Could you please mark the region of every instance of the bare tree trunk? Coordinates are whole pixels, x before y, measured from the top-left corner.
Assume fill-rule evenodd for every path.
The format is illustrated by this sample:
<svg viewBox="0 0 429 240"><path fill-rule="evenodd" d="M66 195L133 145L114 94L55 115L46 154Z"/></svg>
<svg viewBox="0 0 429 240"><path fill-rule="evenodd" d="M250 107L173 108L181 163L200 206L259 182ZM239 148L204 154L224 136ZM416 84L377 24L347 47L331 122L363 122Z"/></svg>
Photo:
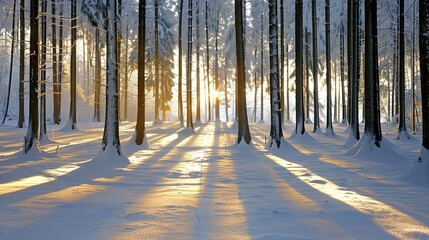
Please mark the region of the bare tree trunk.
<svg viewBox="0 0 429 240"><path fill-rule="evenodd" d="M124 75L124 88L123 86L124 92L123 96L124 102L124 106L123 104L124 111L123 109L124 115L123 113L124 119L126 122L128 119L128 73L129 69L128 58L128 43L129 31L129 27L128 23L126 27L125 40L126 41L125 48L124 65L125 70Z"/></svg>
<svg viewBox="0 0 429 240"><path fill-rule="evenodd" d="M47 60L46 62L47 48L47 0L42 0L41 21L41 34L42 38L41 49L41 64L40 95L40 114L39 119L40 117L39 137L39 141L42 141L46 134L46 81L47 83L46 76L46 68Z"/></svg>
<svg viewBox="0 0 429 240"><path fill-rule="evenodd" d="M19 79L19 111L18 124L18 128L23 128L23 127L25 120L24 100L24 96L25 66L25 15L24 17L25 11L24 13L25 5L25 0L21 0L20 3L20 65L19 70L20 68Z"/></svg>
<svg viewBox="0 0 429 240"><path fill-rule="evenodd" d="M71 49L70 72L70 110L68 127L73 130L76 129L76 73L77 75L76 64L77 64L76 57L77 28L77 24L76 5L77 5L76 0L72 0L71 3L71 45L72 43Z"/></svg>
<svg viewBox="0 0 429 240"><path fill-rule="evenodd" d="M289 46L287 42L286 47L286 88L285 86L286 92L286 112L287 116L286 119L289 123L290 119L290 108L289 93L290 95L289 86Z"/></svg>
<svg viewBox="0 0 429 240"><path fill-rule="evenodd" d="M64 44L63 39L63 30L64 30L63 26L64 22L63 18L64 6L64 0L61 0L60 4L60 8L59 17L60 18L59 23L59 34L58 39L59 43L58 64L58 76L57 93L56 91L57 99L57 114L59 118L59 122L61 122L61 108L62 98L61 100L62 94L62 89L63 69L63 52L64 54L63 47Z"/></svg>
<svg viewBox="0 0 429 240"><path fill-rule="evenodd" d="M39 74L39 50L38 46L39 38L39 29L38 16L39 0L31 0L30 3L30 63L30 70L29 81L30 85L29 98L29 119L28 124L27 133L24 139L24 153L27 154L33 147L36 148L35 143L37 141L38 135L39 126L38 119L38 99L37 94Z"/></svg>
<svg viewBox="0 0 429 240"><path fill-rule="evenodd" d="M281 71L280 74L280 108L281 114L280 112L281 118L281 124L283 124L285 119L284 117L285 111L284 112L285 104L285 100L284 102L285 96L285 85L284 87L285 80L284 82L285 76L285 65L284 63L285 59L284 44L285 46L284 39L284 0L280 0L280 66Z"/></svg>
<svg viewBox="0 0 429 240"><path fill-rule="evenodd" d="M100 100L101 88L101 59L100 38L100 30L99 26L96 26L95 29L95 76L94 105L94 121L99 122L101 121L100 116L100 104L101 98Z"/></svg>
<svg viewBox="0 0 429 240"><path fill-rule="evenodd" d="M106 70L107 79L106 88L106 108L104 132L102 142L102 149L105 150L110 147L114 148L119 157L123 155L119 137L119 100L118 93L119 91L118 87L119 73L118 67L119 59L117 48L119 47L118 34L118 26L119 22L118 9L118 0L108 1L107 9L106 28L106 43L107 47L106 62L107 69Z"/></svg>
<svg viewBox="0 0 429 240"><path fill-rule="evenodd" d="M331 93L332 95L331 86L331 66L330 35L330 0L326 0L325 3L325 8L326 36L326 53L327 83L327 113L326 126L326 130L325 134L329 136L335 135L332 123L332 98Z"/></svg>
<svg viewBox="0 0 429 240"><path fill-rule="evenodd" d="M187 58L186 81L187 87L186 85L187 91L187 123L186 127L191 128L193 129L192 110L192 75L191 77L192 71L192 18L192 10L193 4L192 0L189 0L188 3L188 41Z"/></svg>
<svg viewBox="0 0 429 240"><path fill-rule="evenodd" d="M278 48L278 41L277 4L277 0L269 0L269 27L270 69L270 93L271 113L270 148L275 141L277 148L280 148L281 144L281 141L283 137L282 128L281 107L280 103L281 103L279 79Z"/></svg>
<svg viewBox="0 0 429 240"><path fill-rule="evenodd" d="M237 109L238 117L238 132L237 143L239 144L243 139L248 144L250 143L251 137L249 129L247 113L246 94L245 64L244 42L243 23L243 5L242 0L235 0L235 12L236 44L237 73L238 93L237 97L238 105L237 103L238 111Z"/></svg>
<svg viewBox="0 0 429 240"><path fill-rule="evenodd" d="M261 12L261 16L260 35L260 49L261 47L260 53L261 61L260 65L261 71L261 84L260 88L261 102L261 117L260 122L263 122L264 120L264 110L263 97L264 99L263 91L264 73L263 68L264 70L264 54L263 33L263 15Z"/></svg>
<svg viewBox="0 0 429 240"><path fill-rule="evenodd" d="M197 0L196 17L196 89L196 95L197 93L196 100L196 122L201 122L201 97L200 76L200 0Z"/></svg>
<svg viewBox="0 0 429 240"><path fill-rule="evenodd" d="M257 123L256 122L257 120L256 114L257 116L257 77L256 70L254 70L254 103L253 118L253 122ZM256 58L257 51L255 47L255 49L255 60Z"/></svg>
<svg viewBox="0 0 429 240"><path fill-rule="evenodd" d="M303 0L295 0L295 25L296 23L295 30L295 47L296 55L295 53L296 75L296 121L295 134L303 135L305 133L304 116L303 91Z"/></svg>
<svg viewBox="0 0 429 240"><path fill-rule="evenodd" d="M344 34L344 26L345 25L341 24L340 29L340 57L341 77L341 87L342 107L342 116L341 123L345 124L347 116L346 117L347 109L346 103L345 86L344 82L345 80L345 63Z"/></svg>
<svg viewBox="0 0 429 240"><path fill-rule="evenodd" d="M429 1L419 0L419 16L420 20L419 29L419 41L420 55L421 87L422 104L423 126L423 140L422 144L421 157L426 154L422 151L429 151L429 35L427 34L429 31ZM422 158L419 159L422 161Z"/></svg>
<svg viewBox="0 0 429 240"><path fill-rule="evenodd" d="M145 133L146 130L145 125L146 118L145 113L146 108L145 105L145 69L146 65L145 56L146 49L145 51L146 25L146 0L139 0L139 15L138 50L138 64L139 62L138 71L138 80L137 112L136 137L135 139L136 145L142 145L146 138Z"/></svg>
<svg viewBox="0 0 429 240"><path fill-rule="evenodd" d="M229 116L228 111L229 113L228 106L229 105L228 98L228 80L227 75L228 73L226 63L226 59L224 62L224 83L225 105L225 112L226 122L229 122Z"/></svg>
<svg viewBox="0 0 429 240"><path fill-rule="evenodd" d="M181 125L183 126L184 124L183 105L182 86L183 68L182 64L183 60L182 61L183 53L183 46L182 41L183 33L182 35L183 21L183 6L184 0L180 0L179 17L179 24L178 29L179 27L178 52L178 60L179 64L178 68L178 117Z"/></svg>
<svg viewBox="0 0 429 240"><path fill-rule="evenodd" d="M217 10L217 16L215 26L215 79L214 77L215 83L215 87L216 91L215 98L215 120L216 122L220 121L220 110L219 93L220 89L219 80L219 53L218 55L219 49L218 51L219 43L219 18L220 18L219 14L219 10Z"/></svg>
<svg viewBox="0 0 429 240"><path fill-rule="evenodd" d="M377 21L377 0L365 0L365 52L366 54L365 71L365 135L370 138L372 142L375 146L380 147L380 143L382 140L382 136L380 123L379 100L379 83L378 66Z"/></svg>
<svg viewBox="0 0 429 240"><path fill-rule="evenodd" d="M314 123L314 127L313 132L316 132L320 130L319 104L318 89L318 75L319 75L318 71L319 63L318 56L317 35L317 26L318 22L316 4L316 0L312 0L312 19L313 47L313 80L314 88L313 92L314 96L314 117L313 121Z"/></svg>
<svg viewBox="0 0 429 240"><path fill-rule="evenodd" d="M3 117L2 124L4 124L7 116L8 115L8 111L10 99L11 86L12 82L12 74L14 58L14 54L15 38L15 26L16 12L16 8L17 0L14 0L13 11L12 30L12 34L11 53L10 61L9 76L8 91L6 101L6 105Z"/></svg>
<svg viewBox="0 0 429 240"><path fill-rule="evenodd" d="M410 137L406 129L405 114L405 54L404 31L404 0L400 0L399 8L400 8L399 40L399 98L400 102L399 103L400 107L399 122L399 133L396 139L400 139L402 132L408 140Z"/></svg>
<svg viewBox="0 0 429 240"><path fill-rule="evenodd" d="M137 145L141 145L145 140L145 79L145 40L146 18L146 0L139 0L139 15L138 38L138 90L137 117L135 141Z"/></svg>
<svg viewBox="0 0 429 240"><path fill-rule="evenodd" d="M59 102L58 100L59 96L58 91L59 93L59 88L58 77L59 73L58 72L57 51L57 32L56 17L57 19L56 12L56 4L57 4L56 0L51 0L52 24L52 65L53 87L53 118L54 124L60 124L59 107Z"/></svg>
<svg viewBox="0 0 429 240"><path fill-rule="evenodd" d="M154 87L155 97L155 106L154 123L160 123L161 121L159 117L160 104L159 93L159 63L159 22L158 24L159 18L159 0L154 0L155 16L155 22L154 20L155 28L154 32L155 44L155 83Z"/></svg>
<svg viewBox="0 0 429 240"><path fill-rule="evenodd" d="M208 122L212 121L211 114L211 100L210 81L210 77L209 73L210 63L209 46L209 42L208 19L208 0L206 0L205 5L205 21L206 41L206 68L207 74L206 72L207 82L207 89L208 95L207 93L208 105Z"/></svg>
<svg viewBox="0 0 429 240"><path fill-rule="evenodd" d="M305 99L305 112L304 119L306 119L306 123L310 123L311 122L310 115L310 91L309 87L310 69L309 57L310 53L309 48L310 42L309 37L310 39L310 34L306 26L304 31L305 37L305 72L306 70L305 79L305 92L306 90Z"/></svg>

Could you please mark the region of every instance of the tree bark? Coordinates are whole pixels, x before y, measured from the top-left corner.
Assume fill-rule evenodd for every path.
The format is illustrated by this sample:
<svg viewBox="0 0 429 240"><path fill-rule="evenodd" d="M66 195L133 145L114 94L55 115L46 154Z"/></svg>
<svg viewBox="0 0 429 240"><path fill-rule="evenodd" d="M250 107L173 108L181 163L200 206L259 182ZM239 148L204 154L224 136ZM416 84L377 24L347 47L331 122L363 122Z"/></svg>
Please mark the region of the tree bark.
<svg viewBox="0 0 429 240"><path fill-rule="evenodd" d="M154 123L160 123L161 121L159 117L160 104L159 93L159 41L159 0L154 0L155 20L154 22L155 26L154 32L155 50L155 86L154 84L155 106Z"/></svg>
<svg viewBox="0 0 429 240"><path fill-rule="evenodd" d="M27 154L34 146L36 149L35 143L37 140L37 136L39 128L38 117L38 96L37 98L38 90L39 68L39 50L38 46L39 38L39 28L38 15L39 0L31 0L30 5L30 54L29 89L29 118L27 132L24 141L24 153Z"/></svg>
<svg viewBox="0 0 429 240"><path fill-rule="evenodd" d="M183 109L183 105L182 86L183 68L182 64L183 60L182 61L183 55L183 46L182 41L183 33L182 29L183 25L183 6L184 0L180 0L179 17L179 24L178 28L179 33L178 46L178 76L178 117L181 125L183 126L184 122Z"/></svg>
<svg viewBox="0 0 429 240"><path fill-rule="evenodd" d="M400 0L399 9L400 7L400 13L399 20L400 18L399 31L399 102L400 109L399 118L399 132L398 139L400 136L400 134L404 132L407 136L407 138L409 138L406 127L405 116L405 54L404 31L404 0Z"/></svg>
<svg viewBox="0 0 429 240"><path fill-rule="evenodd" d="M119 20L118 11L118 0L108 1L107 9L106 28L106 43L107 47L106 62L106 73L107 77L106 90L106 108L104 132L102 142L102 149L105 150L109 147L113 147L118 155L119 156L123 156L119 136L119 113L118 80L119 72L118 68L119 58L117 49L119 44L118 37L118 24Z"/></svg>
<svg viewBox="0 0 429 240"><path fill-rule="evenodd" d="M19 107L18 128L23 128L23 127L25 120L24 98L25 98L24 92L25 70L25 14L24 16L25 12L24 13L25 7L25 0L21 0L20 3L20 63L19 72L20 70L19 77Z"/></svg>
<svg viewBox="0 0 429 240"><path fill-rule="evenodd" d="M423 132L422 143L422 150L429 151L429 34L428 36L429 28L429 2L424 0L419 0L419 38L420 61L421 81L422 110L423 120L422 128Z"/></svg>
<svg viewBox="0 0 429 240"><path fill-rule="evenodd" d="M280 112L281 118L281 124L283 124L285 119L284 117L285 111L284 112L285 106L285 100L284 102L285 96L285 85L284 87L285 81L285 75L284 77L285 71L285 53L284 44L285 46L284 40L285 36L284 35L284 0L280 0L280 52L280 70L281 68L280 77L280 108L281 114Z"/></svg>
<svg viewBox="0 0 429 240"><path fill-rule="evenodd" d="M146 13L146 0L139 0L139 15L138 38L138 90L137 117L136 130L135 141L137 145L141 145L145 139L145 63L146 65L145 56L145 45Z"/></svg>
<svg viewBox="0 0 429 240"><path fill-rule="evenodd" d="M69 121L68 125L72 130L76 129L76 78L77 70L76 66L77 62L76 59L77 55L76 53L77 31L77 25L76 4L77 6L76 0L72 0L71 3L71 49L70 72L70 106Z"/></svg>
<svg viewBox="0 0 429 240"><path fill-rule="evenodd" d="M193 129L192 110L192 75L191 77L192 71L192 18L192 8L193 2L194 1L190 0L188 2L188 37L187 62L186 75L187 87L186 85L187 91L187 123L186 127L191 128Z"/></svg>
<svg viewBox="0 0 429 240"><path fill-rule="evenodd" d="M57 4L56 0L51 0L52 24L52 66L53 88L53 120L56 125L60 124L59 107L59 101L58 99L60 95L58 94L59 90L58 75L57 49L57 32L56 17L57 19L56 12L56 4Z"/></svg>
<svg viewBox="0 0 429 240"><path fill-rule="evenodd" d="M196 89L196 115L196 119L195 117L196 122L201 122L201 97L200 76L200 0L197 0L196 17Z"/></svg>
<svg viewBox="0 0 429 240"><path fill-rule="evenodd" d="M263 15L261 12L260 36L260 54L261 64L260 62L261 77L260 81L261 81L260 91L261 99L261 120L259 121L263 122L264 120L264 106L263 102L264 96L263 92L264 92L263 88L264 84L263 85L264 81L264 55L263 32Z"/></svg>
<svg viewBox="0 0 429 240"><path fill-rule="evenodd" d="M271 114L270 148L275 141L277 148L280 148L283 135L282 130L281 106L280 103L281 103L279 79L278 49L278 44L277 9L277 0L269 0L269 31L270 65L270 92Z"/></svg>
<svg viewBox="0 0 429 240"><path fill-rule="evenodd" d="M220 109L219 94L220 90L219 77L219 53L218 55L219 49L219 28L220 28L219 24L220 13L219 15L219 10L217 10L217 16L215 26L215 78L214 76L215 84L215 92L216 90L215 99L215 121L218 122L220 121Z"/></svg>
<svg viewBox="0 0 429 240"><path fill-rule="evenodd" d="M248 144L250 143L251 137L249 129L247 113L246 94L245 64L244 45L243 20L243 4L242 0L235 0L235 22L236 34L235 32L236 40L236 48L237 70L237 76L238 92L237 98L238 127L238 132L237 143L239 144L243 139Z"/></svg>
<svg viewBox="0 0 429 240"><path fill-rule="evenodd" d="M3 117L2 124L4 124L7 116L8 115L8 111L10 99L11 86L12 82L12 77L14 57L15 36L15 26L16 12L16 8L17 0L14 0L13 8L12 33L11 53L10 62L9 74L8 93L7 91L6 105Z"/></svg>
<svg viewBox="0 0 429 240"><path fill-rule="evenodd" d="M211 100L210 81L210 62L209 47L209 43L208 16L208 1L210 0L206 0L205 5L205 21L206 41L206 71L207 85L207 89L208 95L207 93L208 105L208 122L210 122L212 121L211 114Z"/></svg>
<svg viewBox="0 0 429 240"><path fill-rule="evenodd" d="M101 91L101 59L100 38L100 30L99 26L96 26L95 29L95 77L94 104L94 121L99 122L101 121L100 114L100 105L101 97L100 99Z"/></svg>
<svg viewBox="0 0 429 240"><path fill-rule="evenodd" d="M377 0L365 0L365 51L366 55L365 70L365 125L364 134L370 137L372 142L375 146L380 147L380 143L382 140L382 136L380 123L379 100L379 86L378 63L378 47L377 40L378 42L377 31Z"/></svg>
<svg viewBox="0 0 429 240"><path fill-rule="evenodd" d="M296 55L295 53L296 75L296 121L295 134L299 134L303 135L305 133L304 116L303 91L303 0L295 0L295 24L296 22L295 31L295 47Z"/></svg>
<svg viewBox="0 0 429 240"><path fill-rule="evenodd" d="M312 37L313 43L313 69L312 69L314 89L313 91L314 97L314 120L313 118L314 127L313 132L316 132L320 130L319 104L318 89L318 71L319 63L318 56L317 35L317 26L318 22L316 4L316 0L312 0L312 29L313 39Z"/></svg>
<svg viewBox="0 0 429 240"><path fill-rule="evenodd" d="M342 116L341 123L345 124L347 120L347 108L346 103L345 86L344 81L345 83L345 63L344 34L344 26L345 25L341 24L340 29L340 58L341 78L341 91L342 111Z"/></svg>
<svg viewBox="0 0 429 240"><path fill-rule="evenodd" d="M40 113L39 118L40 118L39 125L40 123L39 132L39 141L42 141L46 134L46 81L47 83L46 74L46 68L47 60L46 62L47 48L47 16L46 18L47 12L47 0L42 0L41 13L41 35L42 39L41 46L41 60L40 65L41 63L40 84L40 110L39 108Z"/></svg>
<svg viewBox="0 0 429 240"><path fill-rule="evenodd" d="M332 89L331 78L331 67L330 38L330 0L326 0L325 10L326 34L326 60L327 76L326 74L327 80L327 111L326 128L326 132L325 134L329 136L331 135L335 135L332 123L332 98L331 93L332 95L331 87Z"/></svg>

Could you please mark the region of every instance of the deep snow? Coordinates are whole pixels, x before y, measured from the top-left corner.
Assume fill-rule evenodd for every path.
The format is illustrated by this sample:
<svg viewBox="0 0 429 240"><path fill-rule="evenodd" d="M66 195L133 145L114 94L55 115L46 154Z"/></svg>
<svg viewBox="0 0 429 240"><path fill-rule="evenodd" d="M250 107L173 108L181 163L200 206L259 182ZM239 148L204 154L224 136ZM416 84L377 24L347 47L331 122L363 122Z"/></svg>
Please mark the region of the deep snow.
<svg viewBox="0 0 429 240"><path fill-rule="evenodd" d="M62 126L48 126L51 143L42 147L44 152L35 152L28 156L22 155L21 151L25 129L17 129L13 124L0 126L0 234L0 239L250 239L429 239L429 195L428 170L407 171L419 159L421 141L418 135L407 141L397 140L391 126L383 125L384 132L382 150L373 150L362 141L354 147L344 147L349 135L344 126L334 125L336 136L310 133L303 137L286 139L281 149L266 149L265 144L268 139L269 125L251 123L252 145L235 144L236 132L230 128L232 124L220 123L198 124L194 132L182 131L178 123L169 122L154 126L149 125L146 134L150 146L140 147L133 144L134 123L126 122L121 124L121 138L123 150L128 156L131 164L110 158L108 152L99 155L103 128L102 124L79 122L79 131L61 131ZM288 124L283 136L291 136L294 125ZM419 165L427 168L427 163Z"/></svg>

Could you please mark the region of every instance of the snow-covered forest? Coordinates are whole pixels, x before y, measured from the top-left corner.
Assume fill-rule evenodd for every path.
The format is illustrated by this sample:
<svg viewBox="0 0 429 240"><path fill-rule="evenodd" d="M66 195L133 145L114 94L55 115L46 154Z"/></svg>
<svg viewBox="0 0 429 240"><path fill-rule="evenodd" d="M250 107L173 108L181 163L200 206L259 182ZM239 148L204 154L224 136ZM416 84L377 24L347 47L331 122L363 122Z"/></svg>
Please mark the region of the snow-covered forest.
<svg viewBox="0 0 429 240"><path fill-rule="evenodd" d="M0 0L0 212L0 239L364 239L429 239L429 211L427 207L429 192L429 1L418 0L146 0Z"/></svg>

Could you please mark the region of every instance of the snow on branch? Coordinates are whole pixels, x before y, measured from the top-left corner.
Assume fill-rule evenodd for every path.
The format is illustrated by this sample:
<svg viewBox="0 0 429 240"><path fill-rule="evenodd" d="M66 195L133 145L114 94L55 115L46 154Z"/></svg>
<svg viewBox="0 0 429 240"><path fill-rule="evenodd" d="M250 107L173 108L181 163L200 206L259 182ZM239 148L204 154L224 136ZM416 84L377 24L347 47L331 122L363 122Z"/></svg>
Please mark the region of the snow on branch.
<svg viewBox="0 0 429 240"><path fill-rule="evenodd" d="M87 15L93 25L97 26L98 25L102 25L103 21L103 16L107 9L107 0L83 0L82 3L81 11L86 15Z"/></svg>

